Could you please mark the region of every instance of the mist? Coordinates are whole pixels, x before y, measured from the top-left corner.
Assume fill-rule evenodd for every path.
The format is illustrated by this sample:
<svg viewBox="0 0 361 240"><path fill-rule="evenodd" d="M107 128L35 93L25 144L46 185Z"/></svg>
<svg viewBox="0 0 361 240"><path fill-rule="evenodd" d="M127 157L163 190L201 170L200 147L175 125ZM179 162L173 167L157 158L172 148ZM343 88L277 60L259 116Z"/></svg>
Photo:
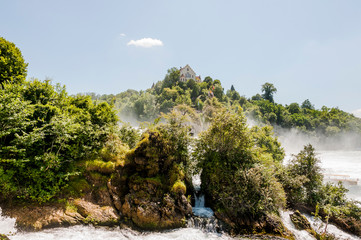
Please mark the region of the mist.
<svg viewBox="0 0 361 240"><path fill-rule="evenodd" d="M318 151L344 151L361 150L361 135L356 133L351 132L345 133L340 133L334 136L329 136L317 134L318 135L313 135L301 132L300 130L294 128L292 129L287 129L276 127L274 130L276 135L284 148L286 152L296 153L303 149L303 146L307 144L312 144L314 148Z"/></svg>

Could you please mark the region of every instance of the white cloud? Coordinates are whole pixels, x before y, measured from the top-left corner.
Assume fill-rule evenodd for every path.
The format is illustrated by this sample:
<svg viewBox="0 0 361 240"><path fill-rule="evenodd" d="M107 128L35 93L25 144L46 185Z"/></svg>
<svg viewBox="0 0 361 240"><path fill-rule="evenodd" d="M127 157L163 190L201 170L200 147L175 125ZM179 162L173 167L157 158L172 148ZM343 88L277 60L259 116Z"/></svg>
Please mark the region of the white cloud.
<svg viewBox="0 0 361 240"><path fill-rule="evenodd" d="M354 116L361 118L361 109L359 109L354 111L351 113L355 115Z"/></svg>
<svg viewBox="0 0 361 240"><path fill-rule="evenodd" d="M125 37L127 35L124 33L120 33L119 36L121 38Z"/></svg>
<svg viewBox="0 0 361 240"><path fill-rule="evenodd" d="M141 38L143 39L136 40L132 40L127 43L128 46L133 45L138 47L151 48L149 47L159 46L163 46L163 42L162 41L158 39L148 38Z"/></svg>

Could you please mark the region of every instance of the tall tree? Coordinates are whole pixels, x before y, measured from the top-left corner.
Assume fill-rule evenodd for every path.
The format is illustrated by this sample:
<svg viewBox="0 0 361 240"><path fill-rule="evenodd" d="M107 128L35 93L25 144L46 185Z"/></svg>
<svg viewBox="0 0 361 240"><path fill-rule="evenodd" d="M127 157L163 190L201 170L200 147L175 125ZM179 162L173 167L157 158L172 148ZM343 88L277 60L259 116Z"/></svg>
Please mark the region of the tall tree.
<svg viewBox="0 0 361 240"><path fill-rule="evenodd" d="M269 100L270 102L274 102L273 95L273 94L277 92L277 90L274 86L273 84L266 82L266 83L262 85L262 92L263 92L262 96L265 100Z"/></svg>
<svg viewBox="0 0 361 240"><path fill-rule="evenodd" d="M3 85L4 82L21 83L25 80L27 73L27 68L28 64L24 60L20 50L16 47L14 43L8 41L0 36L0 85Z"/></svg>

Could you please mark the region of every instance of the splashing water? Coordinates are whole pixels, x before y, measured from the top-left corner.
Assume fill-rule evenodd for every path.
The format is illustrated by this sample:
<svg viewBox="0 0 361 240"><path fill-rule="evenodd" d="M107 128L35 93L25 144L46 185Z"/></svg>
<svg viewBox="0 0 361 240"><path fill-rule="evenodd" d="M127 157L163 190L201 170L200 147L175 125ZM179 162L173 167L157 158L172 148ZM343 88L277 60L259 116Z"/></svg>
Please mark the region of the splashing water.
<svg viewBox="0 0 361 240"><path fill-rule="evenodd" d="M361 238L357 237L357 236L349 234L341 230L334 225L332 224L328 224L327 229L327 233L334 235L336 240L360 240ZM319 233L323 232L324 228L324 223L322 222L323 221L317 220L312 216L305 214L304 213L305 216L311 224L312 228Z"/></svg>
<svg viewBox="0 0 361 240"><path fill-rule="evenodd" d="M296 239L297 240L308 240L315 239L314 237L305 230L299 230L295 227L290 218L290 214L294 213L290 211L282 211L280 212L282 221L287 229L289 229L294 235Z"/></svg>
<svg viewBox="0 0 361 240"><path fill-rule="evenodd" d="M15 224L16 220L15 219L3 216L2 215L2 210L0 207L0 234L4 234L9 235L17 232L16 227L15 229Z"/></svg>
<svg viewBox="0 0 361 240"><path fill-rule="evenodd" d="M192 179L193 185L196 193L195 194L195 205L192 209L194 215L200 217L205 218L209 218L213 216L215 214L214 213L211 208L205 207L205 199L204 194L200 193L201 184L200 175L194 175Z"/></svg>
<svg viewBox="0 0 361 240"><path fill-rule="evenodd" d="M58 228L50 229L39 232L34 232L20 233L10 237L11 240L70 240L68 239L87 240L91 239L94 240L126 240L165 240L171 239L178 240L199 240L212 239L223 240L234 239L228 235L222 234L209 233L199 230L201 229L186 228L165 232L151 232L142 233L128 229L123 229L115 228L111 229L103 227L81 226L75 226L67 228Z"/></svg>

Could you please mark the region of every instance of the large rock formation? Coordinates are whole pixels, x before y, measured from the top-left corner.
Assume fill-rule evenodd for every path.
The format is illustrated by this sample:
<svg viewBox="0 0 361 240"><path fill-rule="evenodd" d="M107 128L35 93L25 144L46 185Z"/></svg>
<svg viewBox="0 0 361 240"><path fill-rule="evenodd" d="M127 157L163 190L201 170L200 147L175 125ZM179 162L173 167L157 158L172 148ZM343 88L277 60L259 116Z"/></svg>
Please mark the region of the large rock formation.
<svg viewBox="0 0 361 240"><path fill-rule="evenodd" d="M127 163L124 170L129 177L118 182L118 187L119 191L116 195L112 190L113 196L122 196L121 206L120 210L124 216L141 229L163 229L184 226L186 222L186 217L192 213L192 208L189 201L186 197L186 187L184 181L185 176L180 164L180 160L169 154L169 147L163 136L158 132L151 132L145 135L141 142L127 156ZM125 184L127 189L122 188ZM113 182L116 184L116 178Z"/></svg>
<svg viewBox="0 0 361 240"><path fill-rule="evenodd" d="M102 206L80 199L73 200L69 200L67 205L61 204L32 205L12 206L8 206L4 208L4 214L16 219L17 227L24 230L39 230L47 228L76 225L77 224L86 224L91 223L96 225L113 226L119 222L120 218L115 209L110 206Z"/></svg>

